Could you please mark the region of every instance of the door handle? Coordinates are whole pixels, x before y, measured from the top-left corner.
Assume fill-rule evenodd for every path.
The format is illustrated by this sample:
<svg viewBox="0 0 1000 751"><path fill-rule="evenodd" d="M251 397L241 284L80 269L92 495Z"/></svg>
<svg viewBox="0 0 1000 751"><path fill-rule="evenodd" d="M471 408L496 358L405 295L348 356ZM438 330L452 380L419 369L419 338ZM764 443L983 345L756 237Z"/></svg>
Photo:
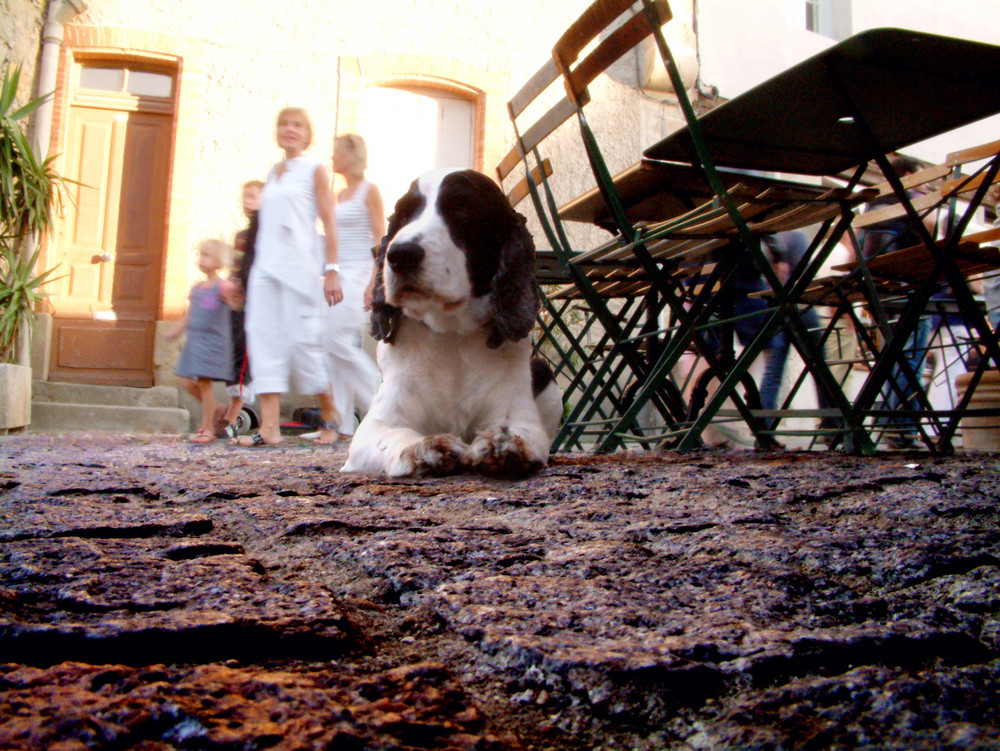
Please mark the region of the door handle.
<svg viewBox="0 0 1000 751"><path fill-rule="evenodd" d="M102 254L97 254L93 255L91 259L91 263L94 264L109 262L112 260L112 255L109 253Z"/></svg>

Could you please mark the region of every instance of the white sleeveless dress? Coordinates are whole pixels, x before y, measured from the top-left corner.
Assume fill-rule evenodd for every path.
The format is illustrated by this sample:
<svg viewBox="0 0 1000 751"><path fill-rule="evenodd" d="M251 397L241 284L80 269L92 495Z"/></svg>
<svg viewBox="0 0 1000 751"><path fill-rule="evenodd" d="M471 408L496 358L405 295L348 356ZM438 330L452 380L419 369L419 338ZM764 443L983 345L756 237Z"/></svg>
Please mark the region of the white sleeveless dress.
<svg viewBox="0 0 1000 751"><path fill-rule="evenodd" d="M309 157L301 156L286 161L286 171L279 177L273 168L262 192L254 260L248 280L245 326L250 369L257 393L286 393L294 386L300 394L325 393L330 385L322 334L325 304L322 281L324 254L321 239L316 230L317 212L315 177L318 162Z"/></svg>
<svg viewBox="0 0 1000 751"><path fill-rule="evenodd" d="M345 435L353 435L356 425L355 408L367 409L378 387L379 377L376 365L361 347L362 332L371 317L364 309L364 293L371 279L374 266L372 247L380 238L373 238L371 232L371 221L366 203L370 183L364 180L350 198L337 204L336 215L340 277L344 298L339 304L327 308L325 341L334 402L341 417L339 432Z"/></svg>

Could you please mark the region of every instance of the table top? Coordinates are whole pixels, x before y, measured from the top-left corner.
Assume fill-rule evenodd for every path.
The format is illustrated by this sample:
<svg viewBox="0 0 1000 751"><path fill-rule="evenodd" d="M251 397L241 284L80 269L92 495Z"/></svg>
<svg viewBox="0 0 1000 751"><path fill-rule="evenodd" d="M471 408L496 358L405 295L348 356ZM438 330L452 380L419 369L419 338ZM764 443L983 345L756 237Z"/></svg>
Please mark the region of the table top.
<svg viewBox="0 0 1000 751"><path fill-rule="evenodd" d="M710 200L713 194L700 170L688 164L643 160L620 173L613 178L629 219L634 222L655 222L678 216ZM818 196L828 189L821 186L778 179L752 172L722 168L717 171L726 189L739 185L746 187L746 193L758 193L768 188L776 188L808 195ZM597 188L593 189L559 208L559 216L564 220L592 223L610 230L613 226L613 221Z"/></svg>
<svg viewBox="0 0 1000 751"><path fill-rule="evenodd" d="M1000 112L1000 46L901 29L883 28L861 32L796 65L699 117L699 122L716 166L802 174L835 175L870 161L876 153L864 139L857 123L860 118L873 133L881 153L888 153ZM686 163L697 160L688 127L684 127L644 151L648 158Z"/></svg>

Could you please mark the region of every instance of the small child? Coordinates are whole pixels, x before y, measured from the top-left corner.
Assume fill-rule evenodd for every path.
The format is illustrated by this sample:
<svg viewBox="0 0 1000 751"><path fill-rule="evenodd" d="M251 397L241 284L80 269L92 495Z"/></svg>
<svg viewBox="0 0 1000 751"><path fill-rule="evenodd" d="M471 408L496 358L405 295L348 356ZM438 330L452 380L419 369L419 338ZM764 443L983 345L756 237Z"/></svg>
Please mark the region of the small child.
<svg viewBox="0 0 1000 751"><path fill-rule="evenodd" d="M231 282L220 277L218 272L225 267L232 248L220 240L208 239L198 246L198 266L207 278L193 286L189 296L189 305L183 316L165 336L167 340L174 340L187 330L187 338L175 372L181 379L181 386L202 404L201 428L189 438L196 443L209 443L215 440L214 418L217 406L212 381L232 381L233 367L230 310L225 300L232 297Z"/></svg>

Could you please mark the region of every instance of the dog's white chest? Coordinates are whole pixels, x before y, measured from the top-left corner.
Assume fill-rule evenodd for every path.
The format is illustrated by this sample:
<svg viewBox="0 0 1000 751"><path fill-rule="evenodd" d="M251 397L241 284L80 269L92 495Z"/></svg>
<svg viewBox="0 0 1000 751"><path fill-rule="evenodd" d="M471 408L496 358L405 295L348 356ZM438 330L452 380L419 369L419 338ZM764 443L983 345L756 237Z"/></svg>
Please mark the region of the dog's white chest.
<svg viewBox="0 0 1000 751"><path fill-rule="evenodd" d="M467 436L487 422L504 417L515 397L530 393L529 351L525 342L508 342L496 350L488 348L481 333L466 335L436 333L421 323L407 321L402 325L397 344L391 345L379 344L378 359L384 382L382 395L399 421L430 433L446 432Z"/></svg>

